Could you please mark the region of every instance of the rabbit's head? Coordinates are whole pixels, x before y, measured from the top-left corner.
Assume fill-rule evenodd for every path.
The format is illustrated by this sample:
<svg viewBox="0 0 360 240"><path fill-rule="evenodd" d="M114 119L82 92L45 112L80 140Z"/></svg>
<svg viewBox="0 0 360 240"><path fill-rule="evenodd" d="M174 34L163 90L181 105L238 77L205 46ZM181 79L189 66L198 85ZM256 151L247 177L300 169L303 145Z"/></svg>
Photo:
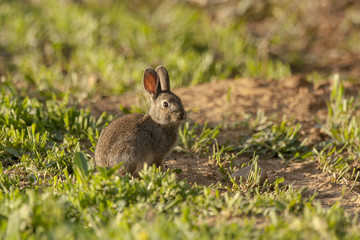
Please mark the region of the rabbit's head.
<svg viewBox="0 0 360 240"><path fill-rule="evenodd" d="M147 68L144 73L143 80L144 88L148 93L150 97L151 103L149 114L154 121L160 124L165 125L179 124L182 121L186 119L186 113L183 106L180 98L170 91L170 87L169 76L167 71L165 67L159 66L155 70L151 68Z"/></svg>

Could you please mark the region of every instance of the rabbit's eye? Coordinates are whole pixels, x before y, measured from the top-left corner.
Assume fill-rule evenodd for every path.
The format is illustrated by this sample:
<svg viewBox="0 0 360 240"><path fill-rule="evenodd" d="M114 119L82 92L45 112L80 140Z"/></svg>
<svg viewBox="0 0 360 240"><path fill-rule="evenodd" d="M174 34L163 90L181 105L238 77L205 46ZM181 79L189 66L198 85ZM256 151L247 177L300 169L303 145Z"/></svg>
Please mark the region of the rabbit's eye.
<svg viewBox="0 0 360 240"><path fill-rule="evenodd" d="M164 101L163 103L163 107L166 108L169 106L168 102Z"/></svg>

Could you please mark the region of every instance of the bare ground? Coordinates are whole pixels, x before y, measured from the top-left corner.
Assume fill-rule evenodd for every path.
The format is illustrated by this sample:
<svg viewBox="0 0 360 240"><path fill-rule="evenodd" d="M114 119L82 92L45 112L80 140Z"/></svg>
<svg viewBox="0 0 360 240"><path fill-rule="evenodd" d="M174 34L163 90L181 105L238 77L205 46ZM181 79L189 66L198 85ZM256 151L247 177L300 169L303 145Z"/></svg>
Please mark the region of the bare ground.
<svg viewBox="0 0 360 240"><path fill-rule="evenodd" d="M327 112L327 102L329 98L331 86L328 81L316 84L309 83L299 76L294 76L290 78L278 80L249 79L243 78L210 83L186 88L178 88L173 91L181 97L184 105L189 114L189 121L203 123L216 124L225 122L230 124L242 121L246 114L254 114L261 109L267 116L271 116L275 119L281 119L284 115L302 124L302 133L314 143L325 139L326 135L322 133L315 120L325 121ZM259 163L268 173L268 179L272 181L278 177L283 177L286 184L290 184L299 189L304 189L303 197L311 197L316 194L315 200L319 201L325 206L329 206L338 201L349 211L354 211L360 209L360 187L358 182L351 192L352 183L344 181L336 182L331 173L323 172L314 160L286 162L276 158L260 158ZM174 151L168 158L166 164L169 168L183 170L177 175L181 179L187 179L189 183L209 185L224 179L217 169L217 164L208 159L177 151ZM116 97L98 99L91 105L93 114L98 116L104 111L113 114L121 114L120 105L128 107L139 104L139 94L134 93ZM226 141L232 143L237 143L239 135L244 134L239 130L231 129L220 132L219 141ZM360 88L359 84L348 83L345 87L347 95L357 95ZM239 161L246 162L249 158L241 156Z"/></svg>

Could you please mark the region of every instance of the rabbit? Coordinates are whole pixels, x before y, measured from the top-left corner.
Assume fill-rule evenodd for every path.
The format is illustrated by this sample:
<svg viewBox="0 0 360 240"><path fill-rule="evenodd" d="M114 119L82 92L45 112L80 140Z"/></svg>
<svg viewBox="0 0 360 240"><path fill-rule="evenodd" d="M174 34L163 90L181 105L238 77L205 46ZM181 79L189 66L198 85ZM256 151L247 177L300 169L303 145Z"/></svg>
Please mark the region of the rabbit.
<svg viewBox="0 0 360 240"><path fill-rule="evenodd" d="M138 173L146 163L150 166L154 164L163 168L166 156L170 153L177 143L179 128L182 122L186 120L187 116L180 98L170 91L169 75L165 67L159 66L155 70L151 68L147 68L144 72L143 77L143 84L144 88L150 97L151 105L148 113L144 115L136 113L124 115L114 120L102 131L95 149L95 162L97 166L103 167L107 166L112 167L120 163L124 163L117 172L120 176L129 173L133 176L138 177Z"/></svg>

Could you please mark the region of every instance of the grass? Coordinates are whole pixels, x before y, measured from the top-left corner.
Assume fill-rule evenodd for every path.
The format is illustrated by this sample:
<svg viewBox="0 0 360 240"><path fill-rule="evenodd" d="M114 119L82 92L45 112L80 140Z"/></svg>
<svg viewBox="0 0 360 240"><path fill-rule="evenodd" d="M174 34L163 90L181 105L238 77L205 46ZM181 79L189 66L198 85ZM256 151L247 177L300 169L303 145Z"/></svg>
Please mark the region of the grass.
<svg viewBox="0 0 360 240"><path fill-rule="evenodd" d="M74 152L82 150L93 152L99 133L97 128L103 125L105 121L111 118L103 114L98 120L91 116L89 111L84 109L78 110L78 107L69 107L68 97L64 97L60 102L54 98L45 102L40 102L38 99L19 96L12 86L10 82L6 84L2 85L0 100L0 122L2 126L0 136L0 153L2 165L7 168L14 169L26 168L35 173L42 172L45 174L56 174L60 173L67 168L71 168L71 161Z"/></svg>
<svg viewBox="0 0 360 240"><path fill-rule="evenodd" d="M207 188L191 188L186 181L177 181L174 174L162 173L153 168L149 168L141 173L142 180L135 180L128 177L122 178L115 176L107 177L97 174L78 166L88 164L84 156L85 162L75 164L75 175L55 182L43 192L38 188L21 191L1 192L0 198L1 208L0 228L4 234L4 238L25 238L34 237L59 239L59 237L68 239L81 238L97 239L102 238L118 238L121 231L120 239L137 238L153 239L158 238L193 239L198 238L202 239L217 238L224 239L235 237L262 238L286 238L297 232L301 238L322 238L323 236L351 238L360 234L356 228L356 221L350 219L344 211L336 205L325 212L318 204L311 204L311 199L302 199L301 193L291 189L285 189L275 185L275 190L267 193L257 193L247 196L237 193L228 193L222 194L217 190L211 190ZM263 227L259 227L255 221L264 219Z"/></svg>
<svg viewBox="0 0 360 240"><path fill-rule="evenodd" d="M256 49L250 39L245 36L245 26L231 21L225 24L216 23L200 11L185 4L168 1L158 6L153 2L145 3L141 8L135 3L123 3L112 1L102 4L91 1L85 1L80 4L72 1L50 1L24 4L20 1L5 1L1 3L0 17L1 21L0 38L0 50L7 58L5 67L10 74L15 75L14 80L25 88L43 92L49 89L62 92L70 91L81 99L99 92L106 94L118 94L131 89L140 88L143 69L149 66L155 67L162 64L167 66L174 86L191 85L216 79L240 76L260 77L258 69L262 62L256 59ZM276 78L290 75L289 68L280 62L269 60L266 70L267 76ZM202 28L201 36L196 34Z"/></svg>
<svg viewBox="0 0 360 240"><path fill-rule="evenodd" d="M357 181L360 172L358 168L358 165L360 153L360 129L360 121L358 113L359 106L359 98L355 99L354 97L347 98L345 95L344 87L338 76L340 75L333 75L333 85L328 106L328 112L327 121L322 126L322 130L329 136L331 140L318 149L314 149L316 159L324 171L328 171L333 172L337 181L343 178Z"/></svg>
<svg viewBox="0 0 360 240"><path fill-rule="evenodd" d="M357 219L350 215L337 203L328 209L321 207L312 197L304 198L301 190L296 190L291 186L284 186L282 178L263 183L259 181L258 155L254 155L250 164L254 170L247 178L239 181L230 176L237 168L231 165L234 159L252 148L256 149L256 154L279 154L284 140L287 151L283 150L283 156L286 161L293 159L297 152L302 151L313 156L325 170L336 174L338 182L346 178L352 185L359 175L351 166L358 160L346 157L357 153L353 143L344 142L346 147L333 149L335 144L344 144L336 138L323 149L323 143L316 145L313 152L308 144L302 142L299 133L299 126L285 119L279 124L268 120L260 113L243 125L253 132L253 136L245 141L238 139L239 146L221 145L217 143L218 134L223 130L222 126L213 127L185 124L180 131L180 151L187 150L183 153L216 160L220 171L224 176L224 180L216 185L206 186L192 186L185 180L177 180L175 173L165 173L153 168L144 169L140 179L124 178L114 175L115 169L94 169L92 153L101 128L111 121L112 117L104 114L97 120L92 117L89 111L69 102L70 98L66 95L61 99L55 96L43 99L25 96L19 93L9 78L1 87L0 103L2 128L0 134L1 149L0 182L0 230L4 239L21 238L52 238L79 239L119 238L130 239L142 238L147 239L170 238L175 239L246 238L287 239L296 234L298 239L309 238L317 239L330 238L354 239L360 236ZM324 127L331 126L324 122ZM271 143L274 148L267 147Z"/></svg>
<svg viewBox="0 0 360 240"><path fill-rule="evenodd" d="M306 143L307 139L302 137L299 133L302 125L298 123L294 125L284 117L281 123L277 124L267 120L263 113L259 112L252 123L249 124L249 129L253 131L253 134L248 137L245 141L244 145L249 153L257 152L259 154L264 156L265 155L271 157L278 157L284 160L288 160L299 159L305 158L309 156L309 147Z"/></svg>
<svg viewBox="0 0 360 240"><path fill-rule="evenodd" d="M221 125L217 126L213 128L208 128L206 122L200 130L200 126L196 122L192 127L188 121L179 129L179 148L184 151L191 152L197 155L204 153L209 152L209 146L212 145L219 133Z"/></svg>
<svg viewBox="0 0 360 240"><path fill-rule="evenodd" d="M360 239L358 213L345 211L339 203L323 208L313 195L305 197L302 190L284 184L284 178L260 181L258 159L272 157L281 159L287 163L294 161L316 161L319 167L335 176L335 182L346 182L354 192L358 186L359 132L358 99L346 97L341 81L336 76L329 101L327 121L320 124L327 137L324 141L310 145L301 131L302 126L286 118L279 122L267 118L260 112L252 118L244 120L241 125L249 134L233 141L233 145L220 141L220 134L227 128L223 125L211 127L207 124L186 123L180 128L179 147L175 150L192 157L210 159L225 179L211 186L193 185L177 178L178 169L164 173L151 166L140 173L140 179L114 175L116 169L94 167L93 153L101 129L114 118L106 113L95 119L83 104L93 101L93 97L116 94L141 88L141 76L144 68L164 64L169 69L173 86L189 85L239 76L277 78L291 75L289 63L273 58L262 59L257 45L247 33L243 18L230 18L225 21L215 21L210 13L182 2L167 1L159 5L153 1L116 2L109 0L100 4L95 1L52 1L1 1L0 7L0 157L0 235L2 239L243 239ZM245 166L251 166L253 170L245 179L234 179L230 174ZM251 156L250 162L236 167L234 162L241 155ZM145 106L120 109L127 113L144 112ZM232 96L229 88L226 101L231 102ZM255 10L251 4L249 12Z"/></svg>
<svg viewBox="0 0 360 240"><path fill-rule="evenodd" d="M323 128L326 133L332 138L341 143L346 143L355 148L359 148L360 144L360 132L359 115L357 111L360 107L359 98L355 99L354 97L346 98L343 84L340 82L339 75L333 75L333 88L331 93L330 100L328 106L328 115L326 124Z"/></svg>

